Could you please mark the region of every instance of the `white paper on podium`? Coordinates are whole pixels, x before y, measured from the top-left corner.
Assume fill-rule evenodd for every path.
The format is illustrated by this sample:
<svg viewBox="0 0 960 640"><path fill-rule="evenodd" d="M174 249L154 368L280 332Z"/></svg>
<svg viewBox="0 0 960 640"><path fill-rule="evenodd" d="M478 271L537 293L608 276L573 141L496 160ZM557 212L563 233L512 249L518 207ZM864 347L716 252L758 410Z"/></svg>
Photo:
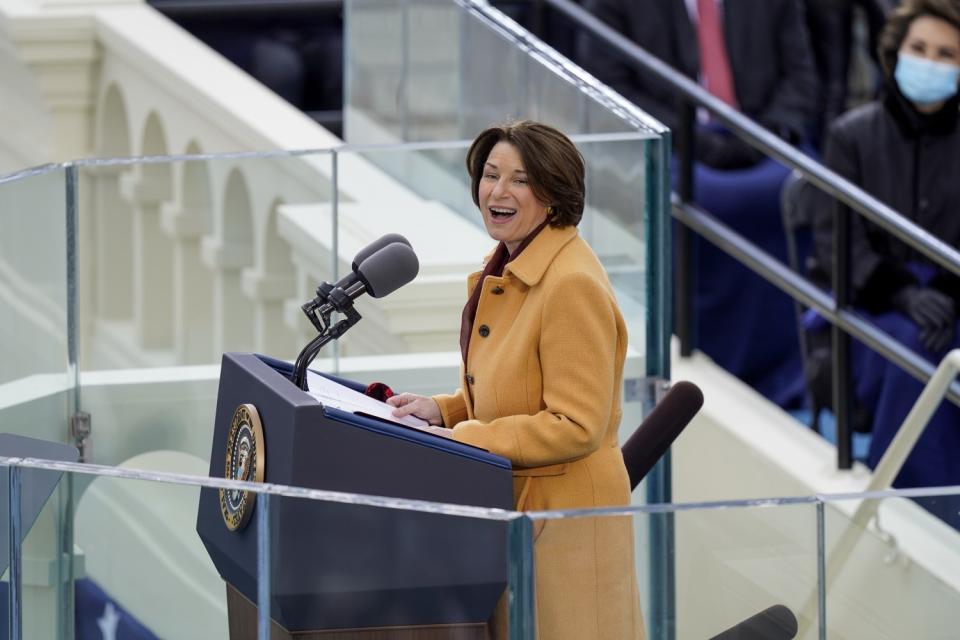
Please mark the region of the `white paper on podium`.
<svg viewBox="0 0 960 640"><path fill-rule="evenodd" d="M412 415L399 418L392 415L393 407L383 402L347 387L325 377L308 370L307 378L308 386L308 392L324 405L329 406L352 413L363 413L371 415L393 422L416 428L422 428L428 426L428 422Z"/></svg>

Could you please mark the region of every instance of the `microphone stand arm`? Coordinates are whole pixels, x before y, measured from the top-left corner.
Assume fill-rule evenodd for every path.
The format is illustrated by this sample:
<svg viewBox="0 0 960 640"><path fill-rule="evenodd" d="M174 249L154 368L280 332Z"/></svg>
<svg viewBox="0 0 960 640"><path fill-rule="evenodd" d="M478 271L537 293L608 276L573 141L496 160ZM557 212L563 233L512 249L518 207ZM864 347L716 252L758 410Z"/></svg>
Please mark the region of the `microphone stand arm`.
<svg viewBox="0 0 960 640"><path fill-rule="evenodd" d="M330 318L333 308L323 312L316 300L303 306L303 310L320 333L303 348L296 360L292 377L292 382L304 391L308 390L306 370L322 348L331 341L339 338L350 328L359 322L361 316L355 309L349 298L346 303L338 304L337 309L346 317L331 326Z"/></svg>

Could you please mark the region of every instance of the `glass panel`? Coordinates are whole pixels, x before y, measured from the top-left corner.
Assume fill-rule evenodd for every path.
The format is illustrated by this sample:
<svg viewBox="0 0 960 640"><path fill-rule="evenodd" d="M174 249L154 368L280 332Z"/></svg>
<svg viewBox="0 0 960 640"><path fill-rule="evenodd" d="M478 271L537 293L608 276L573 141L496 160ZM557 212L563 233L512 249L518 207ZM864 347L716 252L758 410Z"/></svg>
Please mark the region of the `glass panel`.
<svg viewBox="0 0 960 640"><path fill-rule="evenodd" d="M960 603L960 534L954 527L960 526L960 487L937 491L911 490L915 498L895 496L866 500L845 500L828 503L826 511L826 592L828 638L871 637L879 640L909 637L937 639L956 637L957 613Z"/></svg>
<svg viewBox="0 0 960 640"><path fill-rule="evenodd" d="M711 507L666 513L643 513L632 516L623 515L549 516L533 512L540 633L548 632L550 624L608 625L601 637L634 638L635 625L645 625L648 637L699 640L714 636L759 614L765 621L788 624L797 616L802 638L817 638L818 610L817 520L815 504ZM529 507L550 506L549 482L563 478L531 477L526 493ZM556 607L568 607L572 601L582 608L576 616L564 615L558 608L550 615L551 588ZM594 595L593 570L605 576ZM571 597L572 585L581 585L586 592L580 597ZM587 602L603 602L602 609L592 609ZM640 596L631 595L635 583ZM642 611L642 621L636 614L638 605ZM762 637L794 637L783 634Z"/></svg>
<svg viewBox="0 0 960 640"><path fill-rule="evenodd" d="M492 123L511 119L528 118L547 122L570 134L635 131L643 128L636 113L604 90L590 77L485 3L445 0L349 0L345 3L346 61L345 133L349 143L385 143L468 139ZM376 40L378 47L366 46Z"/></svg>
<svg viewBox="0 0 960 640"><path fill-rule="evenodd" d="M506 601L501 599L508 580L507 522L275 495L271 497L271 556L272 614L274 623L292 632L349 629L452 626L460 627L464 638L485 638L485 628L499 605L505 613ZM252 623L251 603L256 601L256 581L246 574L255 569L254 558L244 555L238 562L235 556L229 568L242 576L227 589L233 625L244 619ZM247 528L239 535L252 536L257 522L257 506ZM228 547L231 536L212 536L214 546ZM212 517L220 520L219 510Z"/></svg>
<svg viewBox="0 0 960 640"><path fill-rule="evenodd" d="M66 418L73 400L69 392L76 385L69 374L68 299L68 261L65 169L51 168L0 181L0 326L4 327L0 335L0 431L25 434L56 440L64 439Z"/></svg>
<svg viewBox="0 0 960 640"><path fill-rule="evenodd" d="M74 524L76 557L75 563L76 638L103 637L183 638L228 639L227 595L224 585L197 531L200 487L108 477L75 476L77 495ZM206 475L206 466L178 452L156 451L136 460L140 468ZM233 559L255 573L255 560L248 568L249 557Z"/></svg>
<svg viewBox="0 0 960 640"><path fill-rule="evenodd" d="M338 153L338 183L341 200L338 206L341 257L362 248L361 238L397 231L409 239L420 260L420 273L414 282L383 299L360 298L357 307L364 319L338 342L341 356L458 351L461 310L466 299L466 275L480 267L483 258L496 244L487 234L470 195L469 181L463 164L467 145L451 143L410 147L377 147L348 149ZM619 136L587 137L575 139L587 163L587 198L585 215L579 229L599 257L613 282L631 339L630 365L625 377L632 380L646 376L643 359L646 346L646 286L645 216L660 213L645 211L648 166L647 155L652 140L636 133ZM354 200L349 194L376 189L379 198L362 203ZM640 412L624 417L625 424L637 425ZM400 179L395 183L379 172L381 166Z"/></svg>
<svg viewBox="0 0 960 640"><path fill-rule="evenodd" d="M818 560L816 504L800 504L686 511L675 512L673 519L675 538L675 621L678 638L700 638L711 637L762 612L763 618L788 627L795 618L800 630L798 638L818 638Z"/></svg>
<svg viewBox="0 0 960 640"><path fill-rule="evenodd" d="M310 155L229 155L147 161L94 162L81 166L82 250L85 261L81 284L82 366L85 371L218 364L224 351L254 351L293 360L312 329L298 307L312 295L317 282L332 278L331 157L326 151Z"/></svg>
<svg viewBox="0 0 960 640"><path fill-rule="evenodd" d="M70 579L70 557L63 551L70 548L69 481L60 472L16 467L20 489L20 581L19 604L14 604L10 573L11 566L8 543L12 530L9 503L9 467L3 466L0 470L0 515L3 525L3 532L0 536L0 569L4 573L0 589L3 593L4 604L0 626L2 637L8 637L8 624L12 619L14 608L19 610L19 627L22 638L51 639L68 637L65 631L70 628L73 612Z"/></svg>

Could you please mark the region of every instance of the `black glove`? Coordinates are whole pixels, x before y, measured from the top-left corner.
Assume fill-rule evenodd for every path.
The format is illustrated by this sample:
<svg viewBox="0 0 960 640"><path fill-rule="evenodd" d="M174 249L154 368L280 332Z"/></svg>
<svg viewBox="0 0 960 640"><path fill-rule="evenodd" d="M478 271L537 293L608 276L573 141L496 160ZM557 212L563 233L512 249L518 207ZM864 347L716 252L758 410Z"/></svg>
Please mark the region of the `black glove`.
<svg viewBox="0 0 960 640"><path fill-rule="evenodd" d="M894 306L908 315L920 328L920 341L924 348L933 353L941 353L953 342L956 319L956 309L954 301L949 297L935 290L914 285L910 285L897 292L893 298Z"/></svg>
<svg viewBox="0 0 960 640"><path fill-rule="evenodd" d="M712 168L720 170L729 170L744 169L754 166L764 158L764 154L735 136L722 132L702 128L697 130L696 139L696 157L698 161Z"/></svg>

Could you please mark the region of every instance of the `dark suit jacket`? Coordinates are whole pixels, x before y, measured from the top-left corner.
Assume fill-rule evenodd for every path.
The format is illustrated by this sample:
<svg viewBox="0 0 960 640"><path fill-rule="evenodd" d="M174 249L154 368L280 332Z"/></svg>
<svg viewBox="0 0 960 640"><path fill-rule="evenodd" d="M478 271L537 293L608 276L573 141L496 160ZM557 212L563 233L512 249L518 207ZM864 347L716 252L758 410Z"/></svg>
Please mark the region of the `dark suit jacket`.
<svg viewBox="0 0 960 640"><path fill-rule="evenodd" d="M726 40L739 108L747 115L776 132L803 137L809 132L818 99L818 85L809 41L799 0L724 0L723 12ZM593 14L687 76L696 79L699 74L699 46L695 28L688 15L685 0L586 0L585 5ZM588 36L582 44L582 63L594 75L671 128L676 128L677 96L668 86L649 77L606 44Z"/></svg>

